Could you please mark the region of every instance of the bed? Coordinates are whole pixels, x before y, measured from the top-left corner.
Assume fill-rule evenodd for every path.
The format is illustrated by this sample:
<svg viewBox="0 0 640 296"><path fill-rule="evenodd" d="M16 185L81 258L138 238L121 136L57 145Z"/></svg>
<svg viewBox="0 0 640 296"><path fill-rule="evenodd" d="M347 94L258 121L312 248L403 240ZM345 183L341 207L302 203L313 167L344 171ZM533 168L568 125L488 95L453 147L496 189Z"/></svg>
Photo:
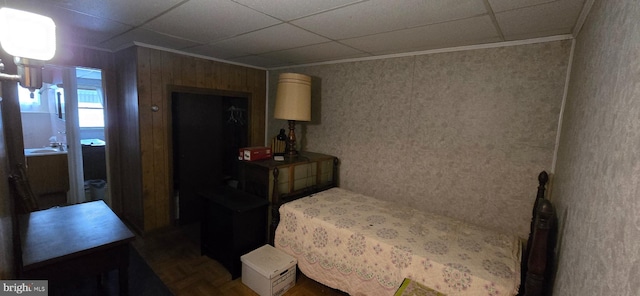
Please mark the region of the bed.
<svg viewBox="0 0 640 296"><path fill-rule="evenodd" d="M544 189L548 176L543 171L539 176L539 185L532 218L530 236L527 243L515 236L499 233L443 216L418 211L336 187L331 188L299 198L276 200L274 206L275 235L273 243L275 247L297 258L299 270L310 278L327 286L338 289L353 295L393 295L406 278L448 295L540 295L547 275L546 267L549 263L548 234L552 211L550 204L544 197Z"/></svg>

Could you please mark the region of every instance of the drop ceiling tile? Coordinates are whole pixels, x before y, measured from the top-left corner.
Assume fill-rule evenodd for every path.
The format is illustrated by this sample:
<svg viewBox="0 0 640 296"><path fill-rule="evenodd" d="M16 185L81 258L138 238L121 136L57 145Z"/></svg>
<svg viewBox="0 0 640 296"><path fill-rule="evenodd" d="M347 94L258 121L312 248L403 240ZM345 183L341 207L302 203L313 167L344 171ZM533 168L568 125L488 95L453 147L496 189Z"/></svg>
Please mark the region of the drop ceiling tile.
<svg viewBox="0 0 640 296"><path fill-rule="evenodd" d="M108 0L98 1L76 0L34 0L38 2L46 2L59 7L83 13L97 17L102 17L135 26L139 25L159 14L182 2L182 0Z"/></svg>
<svg viewBox="0 0 640 296"><path fill-rule="evenodd" d="M297 64L304 64L318 62L364 57L371 55L336 42L328 42L326 43L318 44L291 49L273 52L261 55L262 56L279 60L291 62Z"/></svg>
<svg viewBox="0 0 640 296"><path fill-rule="evenodd" d="M276 19L258 12L239 4L226 0L191 0L179 6L144 25L145 28L169 35L178 36L187 39L203 43L208 43L274 25L280 22Z"/></svg>
<svg viewBox="0 0 640 296"><path fill-rule="evenodd" d="M165 35L152 31L140 28L132 30L101 43L98 45L101 47L107 48L114 51L133 45L134 41L165 48L181 50L179 49L200 45L197 43L192 41Z"/></svg>
<svg viewBox="0 0 640 296"><path fill-rule="evenodd" d="M479 17L488 18L485 3L490 5L496 16L496 21L506 40L519 40L571 33L586 0L390 0L327 0L321 1L265 0L0 0L6 6L51 16L57 24L60 55L73 54L63 45L68 44L93 47L97 49L114 50L131 44L135 41L172 50L221 59L236 59L244 63L262 67L271 67L348 58L359 56L358 49L364 55L396 53L500 41L490 22ZM282 20L292 21L283 25ZM276 59L269 63L268 58Z"/></svg>
<svg viewBox="0 0 640 296"><path fill-rule="evenodd" d="M252 55L248 56L240 57L227 60L237 63L248 65L252 65L258 67L265 68L282 67L294 65L292 63L281 61L263 57L258 55Z"/></svg>
<svg viewBox="0 0 640 296"><path fill-rule="evenodd" d="M362 36L431 24L481 15L487 12L482 0L464 1L436 0L429 1L417 0L391 1L385 0L371 0L334 10L293 21L292 23L300 27L332 39L342 39Z"/></svg>
<svg viewBox="0 0 640 296"><path fill-rule="evenodd" d="M40 1L22 0L18 1L7 0L7 7L26 10L35 13L41 14L52 18L56 25L57 42L61 44L76 44L88 46L95 46L105 40L131 29L132 27L118 22L102 18L95 17L43 3ZM38 2L40 5L33 5Z"/></svg>
<svg viewBox="0 0 640 296"><path fill-rule="evenodd" d="M129 30L131 27L103 20L90 17L88 17L80 22L78 17L70 23L66 22L58 22L56 26L57 35L59 42L64 43L91 46L96 46L102 42Z"/></svg>
<svg viewBox="0 0 640 296"><path fill-rule="evenodd" d="M219 46L252 54L258 54L315 44L326 42L330 40L285 23L279 25L231 38L213 44Z"/></svg>
<svg viewBox="0 0 640 296"><path fill-rule="evenodd" d="M206 56L208 56L220 59L227 59L245 56L249 55L249 53L238 50L210 44L205 45L201 45L189 48L186 48L182 50L189 53L191 53Z"/></svg>
<svg viewBox="0 0 640 296"><path fill-rule="evenodd" d="M312 1L286 0L274 0L270 1L258 0L233 0L233 1L247 6L251 8L269 15L284 21L287 21L324 11L347 5L353 3L362 2L362 0L334 0Z"/></svg>
<svg viewBox="0 0 640 296"><path fill-rule="evenodd" d="M516 9L543 4L547 4L547 3L560 1L562 0L488 0L491 7L494 12L499 12Z"/></svg>
<svg viewBox="0 0 640 296"><path fill-rule="evenodd" d="M522 35L527 35L563 29L563 34L567 34L571 33L579 15L583 4L582 0L564 0L562 1L557 1L542 5L538 5L514 10L511 10L495 14L497 22L503 33L506 39L513 39L513 36Z"/></svg>
<svg viewBox="0 0 640 296"><path fill-rule="evenodd" d="M500 41L500 40L491 20L488 16L482 16L473 18L431 25L362 37L343 40L340 42L360 50L375 54L389 54L393 53L417 51L438 48L477 44Z"/></svg>

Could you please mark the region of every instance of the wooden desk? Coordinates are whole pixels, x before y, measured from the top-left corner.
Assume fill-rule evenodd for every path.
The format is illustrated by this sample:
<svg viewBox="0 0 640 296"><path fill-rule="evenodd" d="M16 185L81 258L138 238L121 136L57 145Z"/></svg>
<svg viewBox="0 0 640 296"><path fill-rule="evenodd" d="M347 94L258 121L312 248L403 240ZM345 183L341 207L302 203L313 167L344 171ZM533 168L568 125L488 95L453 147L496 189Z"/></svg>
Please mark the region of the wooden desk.
<svg viewBox="0 0 640 296"><path fill-rule="evenodd" d="M90 202L28 213L19 217L19 222L22 256L22 264L19 278L30 279L65 280L88 275L99 275L114 269L119 269L119 279L120 295L128 294L129 243L136 237L127 227L102 200Z"/></svg>

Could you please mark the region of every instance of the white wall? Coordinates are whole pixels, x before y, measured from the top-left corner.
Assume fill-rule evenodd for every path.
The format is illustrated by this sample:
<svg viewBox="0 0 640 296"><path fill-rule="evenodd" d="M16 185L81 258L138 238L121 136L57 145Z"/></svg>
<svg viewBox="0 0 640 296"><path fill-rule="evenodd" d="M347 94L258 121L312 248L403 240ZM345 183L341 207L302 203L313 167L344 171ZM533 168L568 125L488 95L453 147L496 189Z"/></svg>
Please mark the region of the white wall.
<svg viewBox="0 0 640 296"><path fill-rule="evenodd" d="M577 39L559 147L552 199L557 208L560 223L559 260L554 295L640 295L640 17L640 2L616 0L612 1L596 1Z"/></svg>

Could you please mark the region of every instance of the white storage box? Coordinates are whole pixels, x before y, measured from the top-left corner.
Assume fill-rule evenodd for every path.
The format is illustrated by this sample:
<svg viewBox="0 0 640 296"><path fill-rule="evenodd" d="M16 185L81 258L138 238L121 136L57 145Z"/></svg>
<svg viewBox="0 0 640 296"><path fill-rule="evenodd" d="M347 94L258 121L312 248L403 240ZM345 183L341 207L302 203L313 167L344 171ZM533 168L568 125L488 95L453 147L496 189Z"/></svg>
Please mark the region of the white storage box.
<svg viewBox="0 0 640 296"><path fill-rule="evenodd" d="M297 260L293 257L269 245L265 245L255 250L242 256L241 255L242 269L242 283L246 285L261 296L279 296L295 285Z"/></svg>

